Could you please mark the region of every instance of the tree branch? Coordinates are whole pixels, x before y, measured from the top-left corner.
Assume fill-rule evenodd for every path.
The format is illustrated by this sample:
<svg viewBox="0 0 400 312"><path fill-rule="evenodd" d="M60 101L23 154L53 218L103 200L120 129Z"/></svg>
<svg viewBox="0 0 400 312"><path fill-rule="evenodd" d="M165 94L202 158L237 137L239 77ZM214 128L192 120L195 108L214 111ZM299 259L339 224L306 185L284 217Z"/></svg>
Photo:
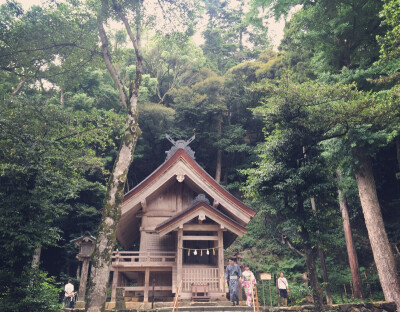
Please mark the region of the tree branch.
<svg viewBox="0 0 400 312"><path fill-rule="evenodd" d="M99 51L90 49L86 47L78 45L75 43L58 43L60 44L56 44L49 46L39 48L31 49L20 50L14 51L11 53L1 55L0 57L3 57L12 56L19 53L28 53L40 51L49 50L56 48L63 47L74 47L91 52L93 54L101 55L103 54Z"/></svg>
<svg viewBox="0 0 400 312"><path fill-rule="evenodd" d="M103 23L103 14L99 13L98 16L98 22L99 34L102 44L101 48L102 50L102 57L110 74L116 85L119 92L121 104L128 110L128 97L121 79L112 63L111 59L111 55L109 49L109 44L106 32L105 31ZM106 10L107 1L103 0L101 10Z"/></svg>
<svg viewBox="0 0 400 312"><path fill-rule="evenodd" d="M131 84L130 89L130 99L134 93L137 98L139 91L139 86L141 82L142 77L143 65L143 60L139 50L140 42L140 25L137 20L136 27L136 38L133 33L128 21L125 15L122 11L121 6L116 3L116 0L113 0L113 8L123 23L134 48L136 57L136 75L135 82ZM140 11L140 4L138 9Z"/></svg>
<svg viewBox="0 0 400 312"><path fill-rule="evenodd" d="M281 236L281 241L284 245L285 243L289 248L293 250L301 256L305 258L307 256L304 253L299 250L299 248L295 247L287 235L278 230L278 232Z"/></svg>

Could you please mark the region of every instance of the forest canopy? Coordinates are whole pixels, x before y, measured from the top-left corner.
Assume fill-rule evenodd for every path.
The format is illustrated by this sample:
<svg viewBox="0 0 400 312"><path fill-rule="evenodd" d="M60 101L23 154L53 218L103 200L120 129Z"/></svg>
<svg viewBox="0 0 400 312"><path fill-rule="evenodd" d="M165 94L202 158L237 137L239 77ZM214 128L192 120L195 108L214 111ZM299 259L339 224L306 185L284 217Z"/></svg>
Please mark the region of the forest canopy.
<svg viewBox="0 0 400 312"><path fill-rule="evenodd" d="M88 231L100 241L108 241L104 254L119 246L115 239L115 228L123 195L142 181L162 163L171 145L165 137L166 133L176 140L196 137L190 146L196 153L196 161L222 186L258 213L248 225L248 233L234 243L225 253L249 265L255 274L284 272L292 287L294 299L299 304L312 295L315 305L344 302L343 287L357 299L394 301L400 307L399 268L400 264L400 0L311 1L274 0L111 1L49 1L27 8L15 0L7 0L0 3L0 247L0 311L60 311L63 286L69 278L79 286L77 250L71 241ZM271 44L268 19L286 18L283 38L277 48ZM108 264L95 254L92 267L100 270ZM89 294L90 305L98 304ZM106 228L107 217L114 225Z"/></svg>

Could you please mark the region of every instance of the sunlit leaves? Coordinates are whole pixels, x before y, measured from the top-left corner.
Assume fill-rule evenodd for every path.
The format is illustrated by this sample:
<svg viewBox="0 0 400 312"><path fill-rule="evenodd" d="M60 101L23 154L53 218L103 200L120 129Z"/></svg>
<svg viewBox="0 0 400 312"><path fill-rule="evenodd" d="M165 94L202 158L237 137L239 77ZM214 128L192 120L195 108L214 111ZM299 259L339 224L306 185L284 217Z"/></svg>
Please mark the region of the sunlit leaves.
<svg viewBox="0 0 400 312"><path fill-rule="evenodd" d="M56 244L60 237L59 229L55 225L56 221L71 210L71 203L80 196L80 192L91 187L85 177L93 177L100 175L101 180L108 174L104 169L104 162L100 155L115 143L109 138L110 128L121 127L120 119L110 112L93 111L89 114L82 111L74 113L65 111L58 106L44 104L42 98L38 96L14 98L12 102L6 102L1 105L0 132L0 184L1 210L0 219L1 245L4 251L2 261L11 267L23 265L37 246L47 246Z"/></svg>
<svg viewBox="0 0 400 312"><path fill-rule="evenodd" d="M395 58L400 55L400 0L385 0L381 13L384 17L383 24L388 26L389 28L385 35L378 36L378 40L381 46L381 55L384 59Z"/></svg>

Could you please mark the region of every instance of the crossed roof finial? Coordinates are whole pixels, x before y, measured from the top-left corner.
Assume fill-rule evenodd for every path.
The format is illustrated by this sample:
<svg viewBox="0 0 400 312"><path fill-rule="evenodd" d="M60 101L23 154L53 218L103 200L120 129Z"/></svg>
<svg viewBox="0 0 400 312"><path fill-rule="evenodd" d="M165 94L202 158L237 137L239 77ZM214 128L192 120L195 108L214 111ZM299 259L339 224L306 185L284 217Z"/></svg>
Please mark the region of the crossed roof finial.
<svg viewBox="0 0 400 312"><path fill-rule="evenodd" d="M178 140L176 141L171 138L168 134L165 134L166 137L173 145L170 150L165 152L167 155L166 160L167 160L179 149L183 149L188 153L191 158L195 159L194 154L195 153L188 145L195 139L195 135L194 135L188 140L187 141L183 140Z"/></svg>

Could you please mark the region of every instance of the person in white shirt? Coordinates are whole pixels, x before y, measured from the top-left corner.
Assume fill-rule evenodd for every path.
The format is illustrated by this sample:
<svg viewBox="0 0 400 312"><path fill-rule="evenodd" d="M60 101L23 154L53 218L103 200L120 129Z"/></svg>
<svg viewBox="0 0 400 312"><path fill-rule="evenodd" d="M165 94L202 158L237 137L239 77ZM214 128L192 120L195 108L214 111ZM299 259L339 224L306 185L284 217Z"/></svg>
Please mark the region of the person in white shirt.
<svg viewBox="0 0 400 312"><path fill-rule="evenodd" d="M68 308L73 308L73 304L74 290L74 286L71 282L71 280L68 280L68 282L65 286L64 291L65 289L65 301L68 305Z"/></svg>
<svg viewBox="0 0 400 312"><path fill-rule="evenodd" d="M287 304L288 292L289 288L287 280L284 276L284 272L280 272L280 276L277 281L280 295L281 300L281 304L283 305L283 301L285 302L285 306L287 306Z"/></svg>

